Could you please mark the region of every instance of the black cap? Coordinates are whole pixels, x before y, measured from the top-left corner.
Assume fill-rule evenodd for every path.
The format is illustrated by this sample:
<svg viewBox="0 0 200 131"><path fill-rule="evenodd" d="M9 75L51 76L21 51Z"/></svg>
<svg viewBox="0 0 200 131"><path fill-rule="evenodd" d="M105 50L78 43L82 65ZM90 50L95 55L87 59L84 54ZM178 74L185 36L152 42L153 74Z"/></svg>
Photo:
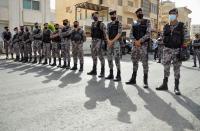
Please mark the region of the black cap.
<svg viewBox="0 0 200 131"><path fill-rule="evenodd" d="M56 23L55 25L54 23L54 26L58 26L60 25Z"/></svg>
<svg viewBox="0 0 200 131"><path fill-rule="evenodd" d="M174 13L173 14L175 13L176 14L178 14L178 9L176 8L174 8L170 10L169 13L170 14Z"/></svg>
<svg viewBox="0 0 200 131"><path fill-rule="evenodd" d="M34 25L38 25L38 22L35 22Z"/></svg>
<svg viewBox="0 0 200 131"><path fill-rule="evenodd" d="M5 26L4 29L8 29L8 26Z"/></svg>
<svg viewBox="0 0 200 131"><path fill-rule="evenodd" d="M69 20L68 19L64 19L63 22L69 22Z"/></svg>
<svg viewBox="0 0 200 131"><path fill-rule="evenodd" d="M47 24L48 26L48 23L44 23L45 26Z"/></svg>
<svg viewBox="0 0 200 131"><path fill-rule="evenodd" d="M114 11L110 11L109 14L110 15L112 15L116 14L116 10L112 10Z"/></svg>
<svg viewBox="0 0 200 131"><path fill-rule="evenodd" d="M99 14L99 12L96 12L92 13L92 17L94 14Z"/></svg>
<svg viewBox="0 0 200 131"><path fill-rule="evenodd" d="M15 27L14 30L18 29L18 27Z"/></svg>
<svg viewBox="0 0 200 131"><path fill-rule="evenodd" d="M136 14L140 11L142 11L142 8L138 8L135 12Z"/></svg>

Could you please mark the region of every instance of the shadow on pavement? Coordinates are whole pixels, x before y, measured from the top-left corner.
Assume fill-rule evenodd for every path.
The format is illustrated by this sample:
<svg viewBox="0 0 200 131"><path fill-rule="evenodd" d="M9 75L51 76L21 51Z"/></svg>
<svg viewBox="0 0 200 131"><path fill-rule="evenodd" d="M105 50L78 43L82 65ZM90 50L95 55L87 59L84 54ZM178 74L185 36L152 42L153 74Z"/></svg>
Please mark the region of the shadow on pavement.
<svg viewBox="0 0 200 131"><path fill-rule="evenodd" d="M67 86L68 84L72 84L77 83L83 79L79 76L83 73L81 72L76 73L75 71L72 71L65 76L60 79L60 80L62 83L58 85L58 87L63 88Z"/></svg>
<svg viewBox="0 0 200 131"><path fill-rule="evenodd" d="M85 102L84 107L89 110L96 108L97 102L101 102L104 101L109 100L112 106L118 107L121 110L118 112L118 116L117 119L122 122L127 123L131 123L130 116L128 113L130 111L136 112L137 108L136 106L127 95L123 89L122 83L118 83L118 85L119 86L115 87L115 83L112 81L111 80L107 88L105 86L105 81L106 80L102 79L99 81L98 82L96 76L95 76L90 80L88 82L88 84L85 89L85 93L88 98L89 96L89 100Z"/></svg>
<svg viewBox="0 0 200 131"><path fill-rule="evenodd" d="M193 130L194 128L192 124L178 113L175 109L171 107L171 103L169 103L169 104L164 101L159 97L156 94L156 93L149 88L147 91L149 92L147 94L142 88L137 85L135 86L138 91L138 95L143 99L146 104L146 105L143 106L154 116L158 119L165 122L170 126L171 126L173 131L184 131L186 129Z"/></svg>
<svg viewBox="0 0 200 131"><path fill-rule="evenodd" d="M190 98L182 95L181 96L177 96L174 94L170 92L168 93L172 96L173 96L174 99L181 105L190 112L199 120L200 120L200 105L199 105L191 100Z"/></svg>

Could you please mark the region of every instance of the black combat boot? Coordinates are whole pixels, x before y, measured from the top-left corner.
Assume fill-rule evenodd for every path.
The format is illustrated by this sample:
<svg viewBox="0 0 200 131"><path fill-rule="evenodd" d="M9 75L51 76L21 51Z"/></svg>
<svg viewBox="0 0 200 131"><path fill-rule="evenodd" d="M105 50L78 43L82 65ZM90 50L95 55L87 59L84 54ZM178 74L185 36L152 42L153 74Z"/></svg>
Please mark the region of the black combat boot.
<svg viewBox="0 0 200 131"><path fill-rule="evenodd" d="M16 56L16 59L14 60L15 62L19 61L19 56Z"/></svg>
<svg viewBox="0 0 200 131"><path fill-rule="evenodd" d="M77 70L77 64L73 64L75 65L69 70Z"/></svg>
<svg viewBox="0 0 200 131"><path fill-rule="evenodd" d="M47 62L47 58L45 58L45 60L43 64L44 65L49 64Z"/></svg>
<svg viewBox="0 0 200 131"><path fill-rule="evenodd" d="M68 66L67 64L66 69L70 69L70 61L68 61Z"/></svg>
<svg viewBox="0 0 200 131"><path fill-rule="evenodd" d="M7 53L6 56L6 60L9 58Z"/></svg>
<svg viewBox="0 0 200 131"><path fill-rule="evenodd" d="M13 54L12 52L11 55L11 59L14 59Z"/></svg>
<svg viewBox="0 0 200 131"><path fill-rule="evenodd" d="M114 78L113 73L113 69L110 69L110 74L104 79L113 79Z"/></svg>
<svg viewBox="0 0 200 131"><path fill-rule="evenodd" d="M88 71L87 75L97 75L97 72L96 65L93 65L93 69L89 72Z"/></svg>
<svg viewBox="0 0 200 131"><path fill-rule="evenodd" d="M51 58L49 58L49 65L51 65Z"/></svg>
<svg viewBox="0 0 200 131"><path fill-rule="evenodd" d="M32 61L33 65L35 63L37 63L37 57L35 55L33 62Z"/></svg>
<svg viewBox="0 0 200 131"><path fill-rule="evenodd" d="M24 57L24 60L21 62L26 63L28 62L28 57Z"/></svg>
<svg viewBox="0 0 200 131"><path fill-rule="evenodd" d="M66 68L67 66L66 65L66 61L64 61L64 63L62 67L60 68Z"/></svg>
<svg viewBox="0 0 200 131"><path fill-rule="evenodd" d="M144 79L143 77L144 83L144 88L148 88L148 74L144 74Z"/></svg>
<svg viewBox="0 0 200 131"><path fill-rule="evenodd" d="M131 85L137 84L136 83L137 72L133 72L132 75L131 79L127 82L126 83L126 84Z"/></svg>
<svg viewBox="0 0 200 131"><path fill-rule="evenodd" d="M41 64L42 60L42 57L40 55L39 59L39 63L37 64ZM36 61L37 63L37 59L36 57Z"/></svg>
<svg viewBox="0 0 200 131"><path fill-rule="evenodd" d="M168 90L168 77L166 77L163 79L163 84L159 87L155 89L157 90Z"/></svg>
<svg viewBox="0 0 200 131"><path fill-rule="evenodd" d="M113 80L115 81L121 81L121 72L118 68L117 73L116 79Z"/></svg>
<svg viewBox="0 0 200 131"><path fill-rule="evenodd" d="M80 64L80 67L79 72L82 72L83 70L83 64Z"/></svg>
<svg viewBox="0 0 200 131"><path fill-rule="evenodd" d="M159 61L156 63L161 63L161 59L159 57Z"/></svg>
<svg viewBox="0 0 200 131"><path fill-rule="evenodd" d="M174 91L176 95L181 95L179 88L179 79L175 79L175 86Z"/></svg>
<svg viewBox="0 0 200 131"><path fill-rule="evenodd" d="M59 58L59 63L57 67L59 67L60 69L61 65L61 58Z"/></svg>
<svg viewBox="0 0 200 131"><path fill-rule="evenodd" d="M192 67L197 67L195 63Z"/></svg>
<svg viewBox="0 0 200 131"><path fill-rule="evenodd" d="M100 75L97 77L101 78L105 76L105 67L103 66L102 65Z"/></svg>
<svg viewBox="0 0 200 131"><path fill-rule="evenodd" d="M21 58L19 61L19 62L23 62L24 61L24 57L22 55Z"/></svg>
<svg viewBox="0 0 200 131"><path fill-rule="evenodd" d="M53 58L53 64L50 65L52 66L56 66L56 58Z"/></svg>
<svg viewBox="0 0 200 131"><path fill-rule="evenodd" d="M28 62L31 63L32 59L32 57L31 55Z"/></svg>

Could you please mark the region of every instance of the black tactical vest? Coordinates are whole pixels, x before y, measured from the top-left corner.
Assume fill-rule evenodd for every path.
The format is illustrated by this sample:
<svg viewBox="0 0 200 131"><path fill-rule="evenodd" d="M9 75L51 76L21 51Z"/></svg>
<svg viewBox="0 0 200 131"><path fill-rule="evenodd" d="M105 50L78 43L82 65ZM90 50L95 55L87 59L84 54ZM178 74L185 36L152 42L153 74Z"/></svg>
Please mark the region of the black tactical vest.
<svg viewBox="0 0 200 131"><path fill-rule="evenodd" d="M14 34L14 35L12 39L13 44L17 43L18 41L19 43L19 34L18 33Z"/></svg>
<svg viewBox="0 0 200 131"><path fill-rule="evenodd" d="M96 38L101 39L103 38L103 32L100 28L101 21L98 21L97 25L95 26L94 27L94 22L91 28L91 35L92 39Z"/></svg>
<svg viewBox="0 0 200 131"><path fill-rule="evenodd" d="M119 21L116 21L113 25L111 22L109 28L108 26L109 34L109 39L113 39L117 36L118 32Z"/></svg>
<svg viewBox="0 0 200 131"><path fill-rule="evenodd" d="M40 33L41 33L41 29L34 29L33 32L34 35L36 35ZM42 36L38 37L34 37L34 40L42 40Z"/></svg>
<svg viewBox="0 0 200 131"><path fill-rule="evenodd" d="M42 41L46 43L50 43L51 42L51 38L50 37L51 32L48 28L47 30L44 30L43 33Z"/></svg>
<svg viewBox="0 0 200 131"><path fill-rule="evenodd" d="M61 38L62 37L58 36L54 38L52 38L52 42L61 42ZM54 32L53 35L58 33L59 31L58 30Z"/></svg>
<svg viewBox="0 0 200 131"><path fill-rule="evenodd" d="M173 31L171 31L170 26L169 24L165 25L163 35L164 38L163 41L166 47L176 49L176 48L180 48L184 41L184 23L180 22L179 22L177 26L175 27Z"/></svg>
<svg viewBox="0 0 200 131"><path fill-rule="evenodd" d="M138 40L144 36L145 36L147 29L147 20L145 19L143 19L140 24L133 24L132 28L133 36L136 40Z"/></svg>
<svg viewBox="0 0 200 131"><path fill-rule="evenodd" d="M11 32L4 31L3 34L3 38L8 41L11 39Z"/></svg>
<svg viewBox="0 0 200 131"><path fill-rule="evenodd" d="M70 27L67 26L66 28L66 26L62 28L61 32L66 32L70 30ZM70 38L72 36L70 35L66 35L68 36L64 36L63 38Z"/></svg>
<svg viewBox="0 0 200 131"><path fill-rule="evenodd" d="M30 40L27 42L31 42L30 37L30 32L25 32L24 35L23 39L24 37L24 41Z"/></svg>
<svg viewBox="0 0 200 131"><path fill-rule="evenodd" d="M82 32L80 30L82 29L78 29L76 32L74 29L71 35L71 40L76 42L84 40L83 39Z"/></svg>
<svg viewBox="0 0 200 131"><path fill-rule="evenodd" d="M19 34L19 41L23 41L23 39L24 31L20 31Z"/></svg>

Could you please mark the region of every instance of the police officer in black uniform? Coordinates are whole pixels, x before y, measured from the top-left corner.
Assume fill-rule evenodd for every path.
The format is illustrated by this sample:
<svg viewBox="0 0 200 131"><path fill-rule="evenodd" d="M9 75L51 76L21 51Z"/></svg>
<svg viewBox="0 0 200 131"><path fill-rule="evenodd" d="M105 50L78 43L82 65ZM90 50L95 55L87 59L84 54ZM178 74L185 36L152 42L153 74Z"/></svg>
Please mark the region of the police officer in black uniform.
<svg viewBox="0 0 200 131"><path fill-rule="evenodd" d="M60 52L60 48L61 44L60 46L61 38L59 35L59 31L60 33L59 28L59 24L55 24L54 27L55 27L55 31L53 32L51 36L52 44L52 49L53 63L51 66L56 66L56 58L60 59L59 60L59 64L58 67L61 67L61 61Z"/></svg>
<svg viewBox="0 0 200 131"><path fill-rule="evenodd" d="M49 29L48 28L48 23L45 23L44 26L42 38L43 46L43 48L45 60L43 64L44 65L48 64L47 63L47 59L49 59L49 66L51 63L51 37L50 39L51 34L51 30Z"/></svg>
<svg viewBox="0 0 200 131"><path fill-rule="evenodd" d="M60 36L61 38L61 56L63 59L64 63L62 67L61 68L71 69L70 68L70 64L71 60L70 52L71 40L71 30L72 30L70 26L70 23L68 19L64 19L66 20L63 20L63 26L64 26L61 30ZM68 60L68 64L67 62Z"/></svg>
<svg viewBox="0 0 200 131"><path fill-rule="evenodd" d="M144 84L144 88L148 88L148 54L147 50L149 39L150 41L151 26L150 21L146 19L143 18L143 13L141 8L140 8L134 13L136 13L138 20L134 22L133 21L132 27L130 33L130 37L132 40L133 45L132 52L132 59L131 57L133 64L133 73L131 78L129 82L126 82L126 84L136 84L136 78L137 74L138 66L139 61L141 61L143 66L143 70L144 74L143 79Z"/></svg>
<svg viewBox="0 0 200 131"><path fill-rule="evenodd" d="M39 27L39 24L37 22L33 25L35 25L35 28L32 33L33 43L33 49L34 59L32 63L37 63L37 52L39 55L39 65L41 63L42 59L42 31Z"/></svg>
<svg viewBox="0 0 200 131"><path fill-rule="evenodd" d="M113 73L113 58L114 56L116 66L117 68L117 75L115 80L113 81L121 81L121 69L120 65L121 51L120 52L121 47L120 45L119 38L121 37L122 31L122 25L117 19L116 11L114 10L109 13L111 18L112 22L108 23L107 30L108 33L107 38L107 52L108 62L110 70L110 74L105 78L108 79L112 79L114 78Z"/></svg>
<svg viewBox="0 0 200 131"><path fill-rule="evenodd" d="M24 61L22 62L26 63L27 62L31 62L32 60L32 45L31 47L32 44L31 35L29 30L28 27L25 27L25 31L23 36L24 44Z"/></svg>
<svg viewBox="0 0 200 131"><path fill-rule="evenodd" d="M24 33L24 26L20 26L19 39L19 43L21 58L20 62L22 62L24 61L24 40L23 39L24 35L23 37Z"/></svg>
<svg viewBox="0 0 200 131"><path fill-rule="evenodd" d="M8 27L7 26L3 28L6 30L2 33L3 40L4 42L4 46L6 53L6 59L8 59L8 53L9 49L11 46L11 39L12 35L11 37L11 32L10 32ZM13 55L11 52L11 56L13 60Z"/></svg>
<svg viewBox="0 0 200 131"><path fill-rule="evenodd" d="M12 42L13 46L15 54L16 54L16 59L14 61L16 62L20 60L20 53L19 49L20 51L19 44L19 35L18 28L16 27L14 28L15 34L13 35Z"/></svg>
<svg viewBox="0 0 200 131"><path fill-rule="evenodd" d="M180 22L177 20L178 14L178 10L175 8L169 11L169 17L170 23L165 25L163 31L163 41L165 46L163 52L163 57L164 73L164 77L162 85L159 87L155 89L158 90L168 90L168 78L170 75L170 67L172 63L174 68L174 72L175 84L174 91L176 95L180 95L181 94L179 88L180 70L180 68L182 64L181 52L180 52L184 45L187 45L190 41L189 34L188 34L186 26L185 27L184 23Z"/></svg>
<svg viewBox="0 0 200 131"><path fill-rule="evenodd" d="M92 40L91 47L91 51L93 62L93 67L91 71L86 74L91 75L96 75L97 73L97 64L98 60L97 58L98 56L101 63L101 72L99 76L100 77L104 77L105 71L105 61L103 51L104 53L103 47L104 41L106 37L106 28L105 24L101 21L99 19L99 14L98 12L94 12L92 15L94 22L92 22L91 29L91 34Z"/></svg>

